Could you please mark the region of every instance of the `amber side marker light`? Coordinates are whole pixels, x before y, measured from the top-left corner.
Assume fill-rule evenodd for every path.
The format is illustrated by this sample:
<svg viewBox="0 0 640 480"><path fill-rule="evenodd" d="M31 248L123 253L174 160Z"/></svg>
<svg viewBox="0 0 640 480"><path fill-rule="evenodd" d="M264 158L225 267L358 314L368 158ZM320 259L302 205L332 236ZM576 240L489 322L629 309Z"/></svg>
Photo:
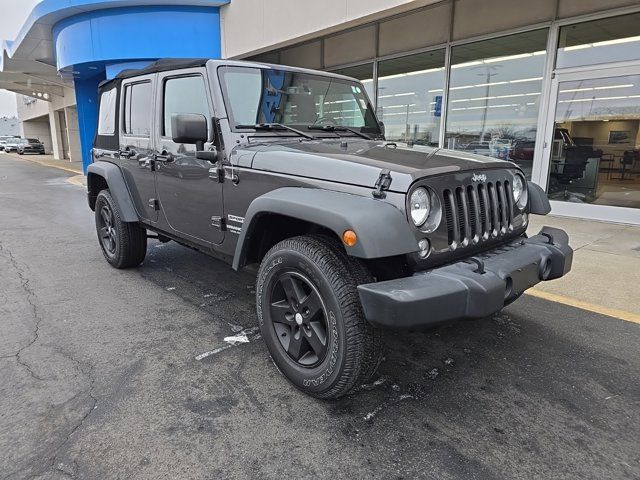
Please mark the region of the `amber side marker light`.
<svg viewBox="0 0 640 480"><path fill-rule="evenodd" d="M351 247L355 245L357 241L357 237L356 233L352 230L345 230L342 236L342 239L345 245Z"/></svg>

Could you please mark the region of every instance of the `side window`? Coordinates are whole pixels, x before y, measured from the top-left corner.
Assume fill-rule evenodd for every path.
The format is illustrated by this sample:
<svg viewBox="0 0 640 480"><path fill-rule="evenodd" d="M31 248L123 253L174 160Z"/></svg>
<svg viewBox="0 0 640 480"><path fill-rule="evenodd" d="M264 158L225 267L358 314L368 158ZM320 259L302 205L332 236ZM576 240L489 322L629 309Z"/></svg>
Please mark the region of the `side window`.
<svg viewBox="0 0 640 480"><path fill-rule="evenodd" d="M145 83L130 84L125 86L124 95L124 119L123 130L125 134L137 136L149 136L151 129L152 97L152 90L150 81Z"/></svg>
<svg viewBox="0 0 640 480"><path fill-rule="evenodd" d="M209 119L210 115L208 106L204 78L199 76L172 78L165 81L164 88L163 117L162 136L172 138L171 125L171 118L173 114L188 113L202 114Z"/></svg>
<svg viewBox="0 0 640 480"><path fill-rule="evenodd" d="M116 107L117 89L113 87L111 90L103 92L100 99L100 106L98 126L98 135L113 135L115 132L115 125Z"/></svg>

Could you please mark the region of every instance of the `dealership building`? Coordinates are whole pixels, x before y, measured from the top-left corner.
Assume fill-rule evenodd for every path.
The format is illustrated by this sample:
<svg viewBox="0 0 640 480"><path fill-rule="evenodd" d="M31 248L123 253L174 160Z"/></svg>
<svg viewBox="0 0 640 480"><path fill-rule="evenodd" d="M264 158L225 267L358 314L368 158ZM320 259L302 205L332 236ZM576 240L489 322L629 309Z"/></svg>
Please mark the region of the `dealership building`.
<svg viewBox="0 0 640 480"><path fill-rule="evenodd" d="M231 58L325 70L361 79L385 127L386 139L412 147L437 146L508 159L518 163L529 178L547 190L555 214L640 224L640 0L329 0L310 2L299 0L43 0L31 13L16 39L4 42L0 62L0 87L18 93L18 113L25 137L38 137L56 158L89 163L96 128L98 84L125 69L141 68L158 58ZM348 121L348 110L342 107L339 117Z"/></svg>

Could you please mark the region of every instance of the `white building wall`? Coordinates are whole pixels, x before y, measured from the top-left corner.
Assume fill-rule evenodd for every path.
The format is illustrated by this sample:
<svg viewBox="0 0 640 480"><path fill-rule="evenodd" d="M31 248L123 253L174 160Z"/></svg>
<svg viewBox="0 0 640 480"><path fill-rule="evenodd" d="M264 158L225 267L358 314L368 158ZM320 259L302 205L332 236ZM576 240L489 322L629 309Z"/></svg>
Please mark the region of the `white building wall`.
<svg viewBox="0 0 640 480"><path fill-rule="evenodd" d="M63 159L66 153L71 161L81 161L81 154L78 122L74 89L70 87L63 87L63 96L53 95L49 100L35 99L16 94L18 118L21 124L20 129L23 137L31 136L39 139L45 143L45 150L57 159ZM58 116L60 111L66 118L68 128L64 131ZM63 135L68 137L67 143L69 147L68 152L63 152Z"/></svg>
<svg viewBox="0 0 640 480"><path fill-rule="evenodd" d="M250 53L255 53L297 42L380 18L435 3L439 0L322 0L313 2L298 0L235 0L221 8L222 46L224 58L233 58Z"/></svg>
<svg viewBox="0 0 640 480"><path fill-rule="evenodd" d="M52 144L51 131L49 126L48 115L47 115L37 120L30 120L22 122L21 127L21 136L24 138L35 138L41 141L45 147L45 153L50 154L52 151Z"/></svg>

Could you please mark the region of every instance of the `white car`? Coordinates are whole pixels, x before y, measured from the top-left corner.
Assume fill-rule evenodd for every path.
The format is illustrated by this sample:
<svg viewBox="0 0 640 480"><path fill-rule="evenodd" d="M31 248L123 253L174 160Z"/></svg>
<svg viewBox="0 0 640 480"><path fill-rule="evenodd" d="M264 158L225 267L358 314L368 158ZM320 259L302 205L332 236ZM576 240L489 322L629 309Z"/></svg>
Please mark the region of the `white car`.
<svg viewBox="0 0 640 480"><path fill-rule="evenodd" d="M9 137L5 142L3 146L5 152L9 152L13 151L17 152L20 145L22 141L22 137Z"/></svg>

